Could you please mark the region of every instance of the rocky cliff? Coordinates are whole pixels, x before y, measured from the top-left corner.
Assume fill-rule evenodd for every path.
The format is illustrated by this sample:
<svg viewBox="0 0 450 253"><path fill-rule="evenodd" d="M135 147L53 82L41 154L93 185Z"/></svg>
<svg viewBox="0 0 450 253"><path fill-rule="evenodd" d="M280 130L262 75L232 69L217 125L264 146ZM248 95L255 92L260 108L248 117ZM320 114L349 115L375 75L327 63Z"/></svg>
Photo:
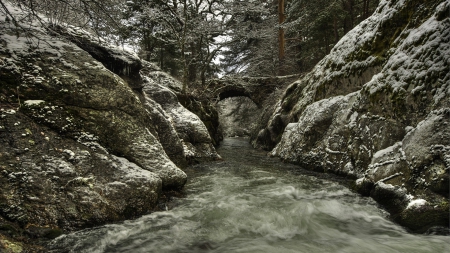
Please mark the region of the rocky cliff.
<svg viewBox="0 0 450 253"><path fill-rule="evenodd" d="M63 232L130 218L153 211L163 190L180 190L186 182L186 175L179 166L183 166L193 159L219 159L206 128L197 116L183 107L176 97L180 83L149 63L142 61L132 54L113 47L95 39L83 31L68 27L51 28L51 33L37 22L31 21L18 27L0 18L0 246L21 247L19 243L7 239L54 237ZM23 13L10 6L11 13L19 18Z"/></svg>
<svg viewBox="0 0 450 253"><path fill-rule="evenodd" d="M313 170L336 173L354 178L356 187L361 193L372 196L390 212L393 219L416 232L424 232L433 227L449 227L450 115L450 1L434 0L421 1L415 0L383 0L373 15L349 32L312 71L288 87L281 100L277 104L267 124L252 141L255 146L271 150L272 155Z"/></svg>

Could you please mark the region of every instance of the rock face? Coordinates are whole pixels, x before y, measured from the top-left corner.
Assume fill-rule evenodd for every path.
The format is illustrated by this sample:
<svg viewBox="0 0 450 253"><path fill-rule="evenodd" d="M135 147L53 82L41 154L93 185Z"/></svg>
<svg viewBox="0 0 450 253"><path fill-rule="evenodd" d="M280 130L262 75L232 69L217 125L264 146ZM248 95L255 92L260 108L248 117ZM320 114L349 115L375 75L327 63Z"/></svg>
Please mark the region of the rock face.
<svg viewBox="0 0 450 253"><path fill-rule="evenodd" d="M219 112L217 111L215 103L214 103L208 99L198 97L191 94L185 94L177 93L178 98L181 104L199 117L205 125L212 139L214 146L218 146L223 139L223 131L219 121Z"/></svg>
<svg viewBox="0 0 450 253"><path fill-rule="evenodd" d="M151 63L142 60L134 55L122 50L107 46L104 42L96 40L85 31L61 27L57 27L56 30L59 34L67 38L98 60L111 71L123 78L123 80L127 80L128 85L135 90L142 91L138 93L147 110L156 126L152 133L157 136L170 158L177 164L182 166L189 162L200 160L220 159L220 157L216 152L213 144L219 144L215 139L210 137L217 131L209 132L200 118L194 113L188 110L179 103L178 97L182 97L181 91L182 87L181 83Z"/></svg>
<svg viewBox="0 0 450 253"><path fill-rule="evenodd" d="M154 209L162 190L182 189L188 176L176 165L183 165L193 158L212 159L219 158L213 146L207 130L198 117L180 105L175 94L177 82L150 64L129 53L112 48L89 37L86 33L68 28L57 30L72 41L79 35L86 46L84 49L54 34L50 36L47 31L32 23L28 28L33 38L17 36L19 30L1 20L0 52L0 249L7 241L2 235L14 237L24 234L29 237L54 237L62 232L130 218L150 212ZM16 16L22 15L13 8L9 9ZM112 61L109 65L101 61Z"/></svg>
<svg viewBox="0 0 450 253"><path fill-rule="evenodd" d="M170 119L169 123L171 124L170 128L174 130L163 134L163 131L167 131L168 129L157 130L159 134L167 136L167 138L161 138L163 141L174 137L170 136L175 136L178 140L179 144L177 143L166 145L169 154L176 154L179 152L172 149L181 149L184 154L184 158L191 161L196 160L203 160L220 159L213 145L214 141L212 140L207 128L198 116L181 105L178 100L177 94L168 88L158 84L154 79L146 78L147 82L143 89L144 95L159 104L166 115L165 117ZM162 83L167 83L171 84L178 82L168 75L163 77L159 76L158 81Z"/></svg>
<svg viewBox="0 0 450 253"><path fill-rule="evenodd" d="M267 124L254 139L254 144L272 149L271 154L289 162L297 163L307 168L349 176L356 179L356 187L360 192L371 196L385 206L395 220L416 232L423 232L434 226L449 227L450 109L450 1L391 1L383 0L374 14L346 35L312 71L286 89L282 99L278 102Z"/></svg>

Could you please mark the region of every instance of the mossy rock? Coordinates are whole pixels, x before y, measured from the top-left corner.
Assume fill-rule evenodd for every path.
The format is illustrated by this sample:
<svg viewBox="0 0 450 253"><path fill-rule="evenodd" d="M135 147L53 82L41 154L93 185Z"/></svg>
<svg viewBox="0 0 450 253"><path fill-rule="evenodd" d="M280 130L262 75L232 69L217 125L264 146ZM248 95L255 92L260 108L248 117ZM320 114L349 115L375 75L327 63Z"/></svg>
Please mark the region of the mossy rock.
<svg viewBox="0 0 450 253"><path fill-rule="evenodd" d="M220 127L219 120L219 115L215 107L210 102L206 100L202 100L193 96L179 93L177 93L177 97L181 105L199 117L206 127L211 138L214 146L218 146L223 139L223 134Z"/></svg>
<svg viewBox="0 0 450 253"><path fill-rule="evenodd" d="M412 232L419 233L425 233L429 228L434 227L448 227L450 214L449 211L449 205L448 201L442 201L440 204L432 206L433 205L426 205L415 208L407 209L403 211L400 215L395 218L395 221L411 230Z"/></svg>

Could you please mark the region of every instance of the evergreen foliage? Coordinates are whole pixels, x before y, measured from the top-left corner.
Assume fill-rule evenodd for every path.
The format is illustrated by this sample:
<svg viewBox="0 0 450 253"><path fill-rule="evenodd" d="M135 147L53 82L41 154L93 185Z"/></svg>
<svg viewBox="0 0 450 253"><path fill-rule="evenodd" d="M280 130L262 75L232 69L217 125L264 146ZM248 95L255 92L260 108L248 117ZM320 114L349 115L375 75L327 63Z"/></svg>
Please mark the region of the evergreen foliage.
<svg viewBox="0 0 450 253"><path fill-rule="evenodd" d="M74 25L94 32L100 37L120 46L133 49L143 59L156 63L164 70L183 82L185 91L199 87L204 87L207 79L216 77L220 74L258 76L270 76L292 74L308 71L331 50L341 37L372 13L380 0L283 0L286 6L284 23L278 24L278 5L280 0L91 0L12 0L28 14L37 17L42 13L47 17L46 24L55 25ZM278 53L279 44L278 37L278 30L283 28L285 35L285 58L279 60ZM15 18L5 14L5 9L0 9L8 18Z"/></svg>
<svg viewBox="0 0 450 253"><path fill-rule="evenodd" d="M328 54L334 45L349 31L359 23L371 15L378 5L379 0L317 0L313 1L301 0L288 1L287 11L288 15L285 25L287 32L288 47L287 51L291 61L295 62L299 71L304 72L310 69L321 59Z"/></svg>

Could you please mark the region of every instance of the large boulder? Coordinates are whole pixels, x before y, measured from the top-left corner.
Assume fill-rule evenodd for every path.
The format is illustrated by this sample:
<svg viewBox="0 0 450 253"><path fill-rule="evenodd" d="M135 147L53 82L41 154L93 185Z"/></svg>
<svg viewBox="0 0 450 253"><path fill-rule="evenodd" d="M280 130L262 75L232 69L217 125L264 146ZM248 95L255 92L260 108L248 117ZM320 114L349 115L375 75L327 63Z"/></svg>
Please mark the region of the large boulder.
<svg viewBox="0 0 450 253"><path fill-rule="evenodd" d="M424 3L412 0L406 1L391 1L383 0L374 14L346 35L312 71L286 89L285 94L274 110L271 117L254 142L266 145L270 143L277 144L270 154L311 169L339 174L357 179L356 187L361 193L371 195L388 209L394 219L416 232L423 232L434 226L449 227L448 186L449 174L448 152L450 145L449 133L450 87L450 22L448 1L428 1Z"/></svg>
<svg viewBox="0 0 450 253"><path fill-rule="evenodd" d="M88 46L83 49L69 41L57 36L53 28L51 35L37 23L31 23L27 28L32 38L20 34L20 29L2 21L0 41L0 247L11 242L3 236L53 237L63 232L131 218L150 212L155 208L163 190L181 190L188 176L175 164L184 164L193 157L218 158L204 124L194 115L179 104L173 92L156 81L149 80L141 71L147 64L132 54L108 47L104 42L96 43L87 33L69 28L71 41L81 34ZM167 95L170 100L157 102L160 94ZM10 7L10 12L18 17L22 14ZM107 64L110 59L114 59L114 64ZM144 88L153 92L142 92Z"/></svg>
<svg viewBox="0 0 450 253"><path fill-rule="evenodd" d="M207 129L212 140L214 146L219 146L224 136L222 127L219 121L219 113L216 107L216 103L208 99L200 98L196 96L191 94L187 94L177 93L178 99L180 103L186 108L197 115L202 121L205 125Z"/></svg>
<svg viewBox="0 0 450 253"><path fill-rule="evenodd" d="M7 33L2 36L3 48L2 53L5 57L5 66L2 77L2 93L4 97L3 103L8 103L16 107L17 111L30 117L39 124L44 124L52 129L68 138L76 139L85 134L94 136L109 151L124 157L146 169L160 175L164 186L177 188L182 187L186 179L186 175L172 163L150 129L154 127L144 105L124 80L110 71L84 51L74 45L52 38L36 29L35 36L48 43L35 48L27 44L27 38L15 38Z"/></svg>
<svg viewBox="0 0 450 253"><path fill-rule="evenodd" d="M164 181L165 186L182 187L186 179L186 175L172 163L157 140L147 129L149 123L143 106L127 85L87 54L74 46L60 42L58 49L43 46L30 50L25 38L10 37L7 31L0 39L4 46L0 49L2 57L1 75L0 164L1 169L0 180L0 212L1 216L25 229L32 236L46 235L49 230L68 230L125 219L148 212L155 206ZM38 34L42 40L52 41L43 34ZM170 171L171 175L167 176L165 171Z"/></svg>
<svg viewBox="0 0 450 253"><path fill-rule="evenodd" d="M51 25L49 28L50 33L56 36L60 37L62 36L90 54L93 58L102 63L105 67L125 80L130 87L137 89L142 88L143 79L140 72L143 66L141 59L135 55L118 47L113 46L104 40L80 28L71 26Z"/></svg>
<svg viewBox="0 0 450 253"><path fill-rule="evenodd" d="M204 119L205 123L196 115L197 111L191 112L179 103L178 97L184 97L181 93L182 85L179 81L164 72L158 67L151 63L140 59L132 53L115 48L103 41L95 38L83 30L69 27L62 27L58 26L52 30L79 46L100 62L107 68L127 81L127 83L135 92L145 106L153 124L152 134L156 136L170 158L178 165L183 167L188 163L196 161L220 159L220 157L215 150L214 145L219 143L209 135L214 134L218 131L209 131L204 124L210 121Z"/></svg>
<svg viewBox="0 0 450 253"><path fill-rule="evenodd" d="M150 98L158 103L166 113L179 139L181 146L176 147L181 147L187 160L209 160L220 159L213 145L213 141L206 127L200 118L195 114L184 107L179 103L177 94L168 88L155 82L155 80L147 76L147 82L143 89L145 96ZM178 82L169 76L167 76L163 79L156 79L164 83L173 83Z"/></svg>

